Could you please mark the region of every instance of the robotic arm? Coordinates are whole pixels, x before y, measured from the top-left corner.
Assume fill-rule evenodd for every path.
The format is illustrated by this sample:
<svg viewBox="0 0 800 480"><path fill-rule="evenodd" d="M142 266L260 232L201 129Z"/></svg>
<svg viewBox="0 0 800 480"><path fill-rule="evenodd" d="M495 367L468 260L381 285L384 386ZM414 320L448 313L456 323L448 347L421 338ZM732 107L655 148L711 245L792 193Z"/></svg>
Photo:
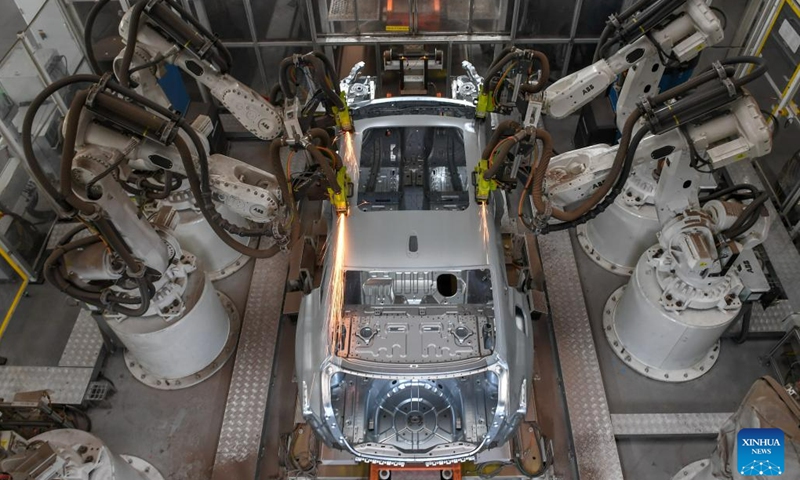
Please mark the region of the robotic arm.
<svg viewBox="0 0 800 480"><path fill-rule="evenodd" d="M139 82L145 94L158 87L154 82L158 67L163 61L174 64L203 84L253 135L261 139L270 140L277 138L283 131L280 111L263 97L228 74L230 59L225 49L190 16L183 17L175 13L182 11L168 0L140 2L126 12L119 26L120 35L127 40L126 50L115 60L115 71L124 87L132 76L131 69L140 74L132 78Z"/></svg>
<svg viewBox="0 0 800 480"><path fill-rule="evenodd" d="M606 58L597 59L595 63L559 80L545 90L543 112L558 118L562 118L577 111L606 90L616 79L618 75L626 71L640 75L656 75L655 84L664 71L661 63L669 59L685 62L695 58L701 50L722 41L723 29L718 19L703 0L662 0L654 2L647 8L641 8L642 1L628 11L612 18L610 22L617 32L599 47L599 53L604 55L611 45L618 43L624 44L617 52ZM617 113L622 125L640 96L651 92L626 90L623 86ZM637 84L632 78L626 78L626 84Z"/></svg>
<svg viewBox="0 0 800 480"><path fill-rule="evenodd" d="M647 135L635 150L632 166L633 171L641 171L642 181L628 182L621 193L626 202L637 205L655 202L657 181L652 177L659 161L668 157L674 161L689 163L693 154L707 158L708 168L715 169L743 159L762 157L770 152L771 137L755 100L749 95L734 102L729 109L713 112L711 116L700 123L688 126L684 132L676 129L657 135ZM596 145L564 153L552 158L546 176L549 200L558 208L569 209L579 204L581 200L599 187L607 176L620 146ZM682 211L688 206L688 200L684 200L680 206L674 204L675 208ZM672 198L685 197L676 193Z"/></svg>
<svg viewBox="0 0 800 480"><path fill-rule="evenodd" d="M349 179L345 171L335 172L330 165L330 159L322 154L319 148L333 156L328 135L311 134L317 125L324 126L330 117L343 132L353 132L353 126L345 94L341 92L333 64L321 53L313 52L284 59L279 66L279 85L272 89L271 103L227 73L231 63L230 55L224 47L192 17L172 0L142 0L127 11L120 24L120 33L127 41L126 48L115 61L115 73L124 87L133 79L138 83L137 90L165 107L169 103L156 81L162 62L172 62L207 87L216 98L256 137L269 140L283 136L279 143L308 151L324 173L329 190L329 197L338 212L347 212L347 202L341 191L348 189ZM247 219L261 223L271 216L279 203L291 195L285 190L281 200L257 190L265 185L274 185L274 177L223 155L210 155L211 183L217 199ZM318 105L323 105L329 116L321 119L315 115ZM278 158L273 167L281 169ZM242 202L244 194L253 198Z"/></svg>
<svg viewBox="0 0 800 480"><path fill-rule="evenodd" d="M209 178L215 202L227 206L230 210L249 221L262 224L271 222L285 215L286 199L275 175L256 168L242 161L220 154L208 154L206 136L210 131L210 119L201 115L191 126L202 140L209 160ZM75 144L80 148L94 147L112 151L125 152L126 171L149 172L169 171L182 176L187 175L184 166L180 160L180 154L174 145L167 146L146 138L136 140L132 148L126 148L133 138L98 122L86 121ZM122 180L128 180L124 172ZM196 153L193 160L197 162Z"/></svg>

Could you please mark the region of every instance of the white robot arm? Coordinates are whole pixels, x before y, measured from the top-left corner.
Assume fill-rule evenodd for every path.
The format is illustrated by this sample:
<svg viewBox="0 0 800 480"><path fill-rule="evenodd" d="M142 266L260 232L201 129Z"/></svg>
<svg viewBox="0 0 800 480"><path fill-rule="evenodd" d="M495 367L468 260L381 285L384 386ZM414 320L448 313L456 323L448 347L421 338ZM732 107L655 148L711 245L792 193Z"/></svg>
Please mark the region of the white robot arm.
<svg viewBox="0 0 800 480"><path fill-rule="evenodd" d="M220 154L209 154L209 178L216 202L225 205L233 212L250 221L258 223L267 223L280 216L285 208L285 202L277 179L274 175L236 159ZM186 174L175 146L165 146L154 141L145 139L126 152L126 160L128 167L138 171L147 171L154 172L162 169L182 175ZM124 151L131 140L130 137L98 123L88 122L82 130L76 145L87 148L92 146L113 151ZM207 117L201 116L191 125L205 141L205 126L209 123Z"/></svg>
<svg viewBox="0 0 800 480"><path fill-rule="evenodd" d="M664 67L659 65L661 55L671 57L683 62L693 59L702 50L723 40L723 30L719 20L703 0L670 1L663 0L630 17L629 24L621 25L617 41L626 44L612 55L559 80L545 90L543 111L558 119L575 112L605 91L616 79L618 75L630 69L638 71L642 66L650 75L657 74L659 79ZM620 104L625 105L627 96L634 104L641 95L657 92L632 91L621 95ZM662 26L656 25L672 15L678 16ZM623 109L625 118L633 107L632 103ZM641 23L642 31L636 24L641 21L646 23ZM652 28L647 34L642 33L647 28Z"/></svg>
<svg viewBox="0 0 800 480"><path fill-rule="evenodd" d="M207 87L212 95L216 98L256 137L266 140L272 140L282 134L282 129L280 110L271 104L262 96L227 73L223 73L219 67L190 49L176 43L158 31L146 21L146 15L159 15L165 18L173 25L180 21L183 28L192 29L191 25L185 23L165 5L156 2L151 10L145 12L137 23L135 54L129 65L135 68L147 64L151 66L139 70L137 81L145 81L145 86L151 86L158 66L162 61L174 64ZM135 6L127 11L120 22L119 31L123 39L128 39L131 21L136 10ZM115 59L115 70L118 76L124 77L124 52ZM192 33L199 36L199 32L192 30ZM211 48L211 42L204 47ZM146 95L149 89L142 92Z"/></svg>
<svg viewBox="0 0 800 480"><path fill-rule="evenodd" d="M765 156L771 149L771 135L761 115L758 105L752 97L746 96L733 103L730 108L700 123L687 127L686 134L676 129L657 135L649 135L644 138L636 150L633 162L634 169L643 164L652 164L663 158L688 158L693 147L697 154L707 157L710 168L715 169L740 160ZM595 145L564 153L551 159L546 178L549 199L560 208L569 208L589 195L601 185L611 167L619 146ZM654 180L638 190L635 185L627 185L622 195L627 196L630 191L630 202L637 204L654 203L656 194L655 186L657 182ZM678 209L682 211L688 204L683 203Z"/></svg>

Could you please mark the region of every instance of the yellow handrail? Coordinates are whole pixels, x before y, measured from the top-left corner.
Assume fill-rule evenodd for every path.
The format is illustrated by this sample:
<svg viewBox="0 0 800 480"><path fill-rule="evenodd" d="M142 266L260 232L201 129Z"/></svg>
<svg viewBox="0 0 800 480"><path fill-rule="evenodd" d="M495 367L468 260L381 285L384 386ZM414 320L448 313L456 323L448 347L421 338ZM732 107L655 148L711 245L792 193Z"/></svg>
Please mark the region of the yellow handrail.
<svg viewBox="0 0 800 480"><path fill-rule="evenodd" d="M14 312L29 282L29 278L25 273L3 248L0 248L0 254L20 277L23 280L13 300L0 325L0 339L1 339Z"/></svg>

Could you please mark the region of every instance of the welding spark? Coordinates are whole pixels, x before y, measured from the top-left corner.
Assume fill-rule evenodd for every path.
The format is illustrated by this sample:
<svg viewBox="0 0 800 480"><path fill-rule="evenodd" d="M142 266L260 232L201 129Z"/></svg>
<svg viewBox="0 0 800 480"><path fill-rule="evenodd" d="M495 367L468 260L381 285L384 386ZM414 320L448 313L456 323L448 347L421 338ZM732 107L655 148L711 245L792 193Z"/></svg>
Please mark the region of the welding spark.
<svg viewBox="0 0 800 480"><path fill-rule="evenodd" d="M344 298L344 259L346 248L345 242L346 216L340 213L337 218L337 222L336 241L334 247L334 261L329 284L330 314L331 325L336 332L341 324Z"/></svg>
<svg viewBox="0 0 800 480"><path fill-rule="evenodd" d="M344 156L343 160L346 167L351 177L354 176L357 170L358 166L355 154L353 135L351 132L346 132L344 135Z"/></svg>
<svg viewBox="0 0 800 480"><path fill-rule="evenodd" d="M482 203L480 212L481 218L481 230L484 246L487 256L487 265L489 262L489 237L488 220L487 207L485 203Z"/></svg>

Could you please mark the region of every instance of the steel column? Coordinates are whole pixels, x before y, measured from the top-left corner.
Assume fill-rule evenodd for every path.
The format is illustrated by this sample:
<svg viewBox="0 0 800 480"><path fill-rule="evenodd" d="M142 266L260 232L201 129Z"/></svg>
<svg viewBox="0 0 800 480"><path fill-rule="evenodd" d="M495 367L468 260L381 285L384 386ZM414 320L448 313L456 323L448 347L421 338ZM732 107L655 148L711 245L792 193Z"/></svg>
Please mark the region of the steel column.
<svg viewBox="0 0 800 480"><path fill-rule="evenodd" d="M256 55L256 60L260 75L266 92L269 88L267 81L266 71L258 44L258 38L253 15L251 0L242 0L252 40L252 46Z"/></svg>
<svg viewBox="0 0 800 480"><path fill-rule="evenodd" d="M561 73L562 77L567 75L568 73L570 63L574 46L574 40L577 33L577 27L583 2L583 0L577 0L573 14L572 22L570 32L570 42L568 43L565 55L564 65Z"/></svg>

